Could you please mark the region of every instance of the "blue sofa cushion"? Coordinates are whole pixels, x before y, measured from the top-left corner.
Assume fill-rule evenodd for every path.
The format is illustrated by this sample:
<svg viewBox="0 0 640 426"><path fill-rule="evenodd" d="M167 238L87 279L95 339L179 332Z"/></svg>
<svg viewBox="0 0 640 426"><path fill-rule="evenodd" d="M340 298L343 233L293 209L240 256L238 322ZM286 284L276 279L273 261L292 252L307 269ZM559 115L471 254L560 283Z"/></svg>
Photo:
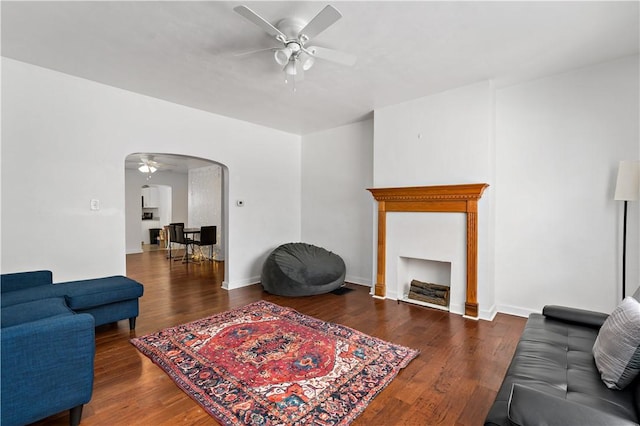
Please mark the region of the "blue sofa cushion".
<svg viewBox="0 0 640 426"><path fill-rule="evenodd" d="M50 285L52 282L52 272L48 270L40 270L38 271L33 271L7 274L3 274L0 278L0 290L2 293L25 289L34 287Z"/></svg>
<svg viewBox="0 0 640 426"><path fill-rule="evenodd" d="M3 292L0 305L3 307L47 298L66 297L68 307L74 310L84 309L136 298L142 296L143 286L135 281L123 276L114 276L110 277L77 281L29 288L15 291Z"/></svg>
<svg viewBox="0 0 640 426"><path fill-rule="evenodd" d="M51 298L55 298L64 297L64 291L60 291L61 289L51 284L32 288L27 288L15 291L3 292L0 300L0 304L3 310L8 306L34 301Z"/></svg>
<svg viewBox="0 0 640 426"><path fill-rule="evenodd" d="M74 312L69 309L65 302L65 298L50 298L4 307L1 311L1 321L0 326L3 328L19 324L35 321L42 319L63 315L74 315Z"/></svg>
<svg viewBox="0 0 640 426"><path fill-rule="evenodd" d="M114 276L103 278L63 283L66 288L65 295L66 300L69 307L74 310L86 309L141 297L143 293L143 286L135 281L123 276Z"/></svg>

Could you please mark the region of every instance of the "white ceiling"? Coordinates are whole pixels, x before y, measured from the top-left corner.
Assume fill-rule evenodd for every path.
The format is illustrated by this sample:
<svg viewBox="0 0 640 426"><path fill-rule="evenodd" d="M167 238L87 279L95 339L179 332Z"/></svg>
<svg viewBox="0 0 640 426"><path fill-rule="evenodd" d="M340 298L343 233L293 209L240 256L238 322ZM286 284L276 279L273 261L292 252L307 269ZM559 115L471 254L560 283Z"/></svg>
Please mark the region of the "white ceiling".
<svg viewBox="0 0 640 426"><path fill-rule="evenodd" d="M2 55L7 57L180 104L298 134L305 134L357 121L369 116L374 109L492 78L497 87L638 53L639 49L639 2L558 2L413 2L331 1L344 17L313 40L313 44L343 50L359 57L352 68L318 60L294 93L284 84L283 74L270 51L239 57L233 52L277 46L271 37L232 10L236 6L244 3L275 25L283 17L310 19L327 3L321 2L169 2L69 1L19 2L1 1Z"/></svg>

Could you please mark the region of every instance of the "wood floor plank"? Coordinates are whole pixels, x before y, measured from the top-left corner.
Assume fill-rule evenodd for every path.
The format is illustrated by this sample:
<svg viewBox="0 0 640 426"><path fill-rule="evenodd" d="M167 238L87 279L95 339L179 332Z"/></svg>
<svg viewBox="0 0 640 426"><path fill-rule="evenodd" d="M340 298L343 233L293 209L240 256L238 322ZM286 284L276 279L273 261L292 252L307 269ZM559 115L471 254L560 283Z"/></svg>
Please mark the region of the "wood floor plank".
<svg viewBox="0 0 640 426"><path fill-rule="evenodd" d="M498 313L494 321L475 321L442 311L386 300L371 298L368 287L349 284L353 291L340 296L329 294L308 297L290 298L266 294L258 284L230 291L221 289L225 266L221 261L187 265L168 260L164 251L127 255L127 275L145 285L145 294L140 300L140 313L135 332L128 332L128 321L97 327L96 332L96 353L94 391L92 399L83 412L81 425L217 425L216 421L175 385L169 377L129 343L130 337L141 336L168 327L195 320L263 299L323 320L339 323L379 338L420 350L420 355L391 382L352 424L357 426L398 425L480 425L489 409L525 324L525 319ZM35 423L39 425L68 425L68 415L67 411Z"/></svg>

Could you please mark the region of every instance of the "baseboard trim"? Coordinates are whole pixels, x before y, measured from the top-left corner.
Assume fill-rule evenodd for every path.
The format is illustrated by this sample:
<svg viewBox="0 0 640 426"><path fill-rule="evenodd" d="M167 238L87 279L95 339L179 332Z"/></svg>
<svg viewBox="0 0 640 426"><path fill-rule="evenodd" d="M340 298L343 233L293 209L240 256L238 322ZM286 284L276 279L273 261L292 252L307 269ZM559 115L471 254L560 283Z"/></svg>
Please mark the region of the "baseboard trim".
<svg viewBox="0 0 640 426"><path fill-rule="evenodd" d="M480 309L478 318L483 320L492 321L493 321L497 313L496 307L497 306L493 305L488 309Z"/></svg>
<svg viewBox="0 0 640 426"><path fill-rule="evenodd" d="M519 307L508 305L497 305L497 312L527 318L532 313L540 313L540 311L532 310L533 309Z"/></svg>
<svg viewBox="0 0 640 426"><path fill-rule="evenodd" d="M345 282L364 286L371 287L372 287L372 285L371 281L365 278L359 277L350 276L346 276L345 278Z"/></svg>
<svg viewBox="0 0 640 426"><path fill-rule="evenodd" d="M247 279L232 282L228 282L227 285L226 289L229 290L240 288L260 283L261 281L261 277L257 276L258 277L251 277ZM223 285L224 287L224 282Z"/></svg>

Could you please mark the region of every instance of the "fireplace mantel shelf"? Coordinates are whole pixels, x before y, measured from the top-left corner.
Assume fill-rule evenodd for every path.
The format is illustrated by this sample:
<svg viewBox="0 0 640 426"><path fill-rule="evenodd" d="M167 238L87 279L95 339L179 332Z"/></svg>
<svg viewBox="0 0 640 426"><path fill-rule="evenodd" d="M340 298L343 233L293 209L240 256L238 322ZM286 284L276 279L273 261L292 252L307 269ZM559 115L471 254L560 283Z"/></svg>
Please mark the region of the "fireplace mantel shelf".
<svg viewBox="0 0 640 426"><path fill-rule="evenodd" d="M386 212L435 212L466 213L467 221L467 277L465 311L465 315L472 317L478 317L477 288L477 240L478 236L477 223L477 203L484 191L489 185L485 183L431 186L388 188L374 188L368 189L378 202L378 242L377 265L377 279L375 287L375 295L379 297L385 297L386 291L385 279L386 267Z"/></svg>
<svg viewBox="0 0 640 426"><path fill-rule="evenodd" d="M404 187L394 188L373 188L369 190L377 201L417 201L426 200L430 201L437 200L462 200L479 199L488 184L481 183L479 184L447 185L437 186Z"/></svg>

